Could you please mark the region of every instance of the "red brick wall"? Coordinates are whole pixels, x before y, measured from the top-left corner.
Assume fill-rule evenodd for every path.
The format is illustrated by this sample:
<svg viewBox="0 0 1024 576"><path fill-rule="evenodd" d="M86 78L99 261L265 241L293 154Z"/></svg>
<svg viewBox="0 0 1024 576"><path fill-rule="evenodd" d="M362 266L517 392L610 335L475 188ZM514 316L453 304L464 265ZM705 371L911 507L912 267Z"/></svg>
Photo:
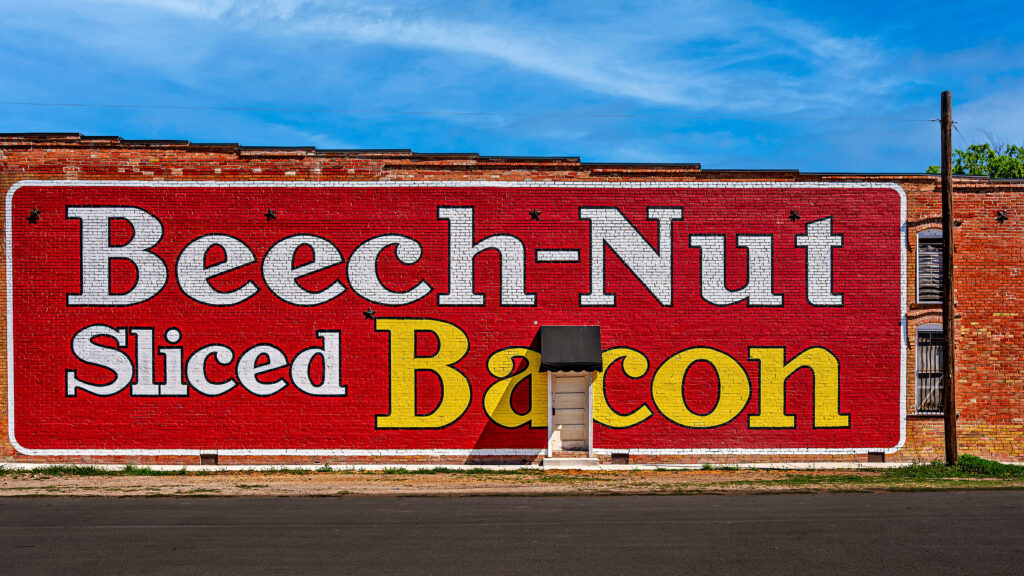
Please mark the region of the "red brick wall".
<svg viewBox="0 0 1024 576"><path fill-rule="evenodd" d="M336 181L427 180L650 182L660 181L871 182L900 184L907 193L908 248L915 248L917 231L938 226L939 201L937 176L819 175L794 172L710 171L695 165L617 165L580 163L577 159L484 158L473 155L423 155L402 151L335 152L310 149L249 149L226 145L202 146L179 142L131 142L73 136L0 136L0 189L6 190L16 181L55 179L98 180ZM957 220L963 222L956 230L959 431L962 452L1005 460L1024 460L1024 420L1021 416L1021 293L1021 227L1024 184L973 179L956 179ZM941 322L941 308L915 303L915 250L907 253L908 336L907 389L907 440L903 450L887 458L891 460L928 460L942 456L942 420L914 417L914 346L917 325ZM671 459L677 461L764 461L767 456L633 456L632 461ZM0 407L4 431L0 452L6 460L42 460L17 454L6 440L7 402ZM84 461L192 461L180 457L80 457ZM776 460L864 460L864 456L790 455L771 457ZM260 457L259 461L321 461L325 458ZM997 210L1005 210L1011 219L1000 225L995 219ZM449 457L420 457L415 460L452 461ZM0 395L6 396L5 370ZM359 458L331 458L355 462Z"/></svg>

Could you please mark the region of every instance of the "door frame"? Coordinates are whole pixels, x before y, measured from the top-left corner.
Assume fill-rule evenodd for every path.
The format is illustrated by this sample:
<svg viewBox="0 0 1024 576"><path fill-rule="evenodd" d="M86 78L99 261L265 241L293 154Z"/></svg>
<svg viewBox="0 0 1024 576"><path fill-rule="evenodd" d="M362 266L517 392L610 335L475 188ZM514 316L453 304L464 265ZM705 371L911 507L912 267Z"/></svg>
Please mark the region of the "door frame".
<svg viewBox="0 0 1024 576"><path fill-rule="evenodd" d="M586 371L552 372L548 371L547 401L547 419L548 423L547 432L546 457L552 457L552 443L555 426L555 420L552 413L553 409L554 381L560 376L583 376L587 377L586 408L585 423L584 428L586 432L586 451L588 457L593 457L594 452L593 439L593 372Z"/></svg>

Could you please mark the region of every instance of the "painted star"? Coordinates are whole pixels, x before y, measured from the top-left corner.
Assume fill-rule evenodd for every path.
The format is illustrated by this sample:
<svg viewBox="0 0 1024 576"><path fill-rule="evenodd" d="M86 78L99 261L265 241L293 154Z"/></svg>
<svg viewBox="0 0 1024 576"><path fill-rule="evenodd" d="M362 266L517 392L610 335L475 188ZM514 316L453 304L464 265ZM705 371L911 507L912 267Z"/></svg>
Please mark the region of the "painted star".
<svg viewBox="0 0 1024 576"><path fill-rule="evenodd" d="M800 219L800 214L795 210L791 210L790 213L789 218L790 220L795 222L796 220Z"/></svg>
<svg viewBox="0 0 1024 576"><path fill-rule="evenodd" d="M371 320L375 319L375 312L372 308L368 308L367 310L363 312L364 317Z"/></svg>
<svg viewBox="0 0 1024 576"><path fill-rule="evenodd" d="M269 221L276 220L276 213L277 212L272 209L268 209L266 213L264 214L268 222Z"/></svg>
<svg viewBox="0 0 1024 576"><path fill-rule="evenodd" d="M541 213L539 210L535 209L531 209L529 213L531 220L537 220L539 221Z"/></svg>
<svg viewBox="0 0 1024 576"><path fill-rule="evenodd" d="M999 211L998 210L996 219L999 224L1002 224L1009 219L1008 214L1007 216L1006 211Z"/></svg>
<svg viewBox="0 0 1024 576"><path fill-rule="evenodd" d="M26 218L31 225L37 223L41 215L41 211L37 208L33 208L30 213Z"/></svg>

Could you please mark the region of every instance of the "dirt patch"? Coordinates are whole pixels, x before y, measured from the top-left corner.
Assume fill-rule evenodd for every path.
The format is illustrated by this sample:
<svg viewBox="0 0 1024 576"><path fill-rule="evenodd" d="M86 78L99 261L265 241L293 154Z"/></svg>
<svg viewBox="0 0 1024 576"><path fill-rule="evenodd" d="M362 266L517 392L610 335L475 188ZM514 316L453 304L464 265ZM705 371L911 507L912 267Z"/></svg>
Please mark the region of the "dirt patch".
<svg viewBox="0 0 1024 576"><path fill-rule="evenodd" d="M231 496L369 496L392 495L412 496L453 495L564 495L801 492L830 492L1024 488L1024 480L984 478L908 478L881 471L680 470L620 471L467 470L461 471L408 471L399 469L380 471L336 471L220 472L209 474L182 473L174 475L51 475L30 472L7 472L0 480L0 496L83 496L188 497Z"/></svg>

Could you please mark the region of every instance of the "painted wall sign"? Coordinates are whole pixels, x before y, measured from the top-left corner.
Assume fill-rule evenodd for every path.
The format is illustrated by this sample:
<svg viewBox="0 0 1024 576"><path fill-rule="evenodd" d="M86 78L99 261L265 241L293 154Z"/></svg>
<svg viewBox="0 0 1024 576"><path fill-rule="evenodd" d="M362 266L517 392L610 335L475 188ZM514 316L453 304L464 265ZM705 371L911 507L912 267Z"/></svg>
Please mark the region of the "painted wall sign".
<svg viewBox="0 0 1024 576"><path fill-rule="evenodd" d="M547 377L538 371L537 327L556 324L601 326L604 367L594 386L594 449L643 453L892 451L902 444L904 423L904 197L898 186L746 183L649 184L461 182L381 183L264 183L21 182L8 192L6 229L9 433L19 451L38 454L191 454L216 450L223 454L536 454L546 445Z"/></svg>

